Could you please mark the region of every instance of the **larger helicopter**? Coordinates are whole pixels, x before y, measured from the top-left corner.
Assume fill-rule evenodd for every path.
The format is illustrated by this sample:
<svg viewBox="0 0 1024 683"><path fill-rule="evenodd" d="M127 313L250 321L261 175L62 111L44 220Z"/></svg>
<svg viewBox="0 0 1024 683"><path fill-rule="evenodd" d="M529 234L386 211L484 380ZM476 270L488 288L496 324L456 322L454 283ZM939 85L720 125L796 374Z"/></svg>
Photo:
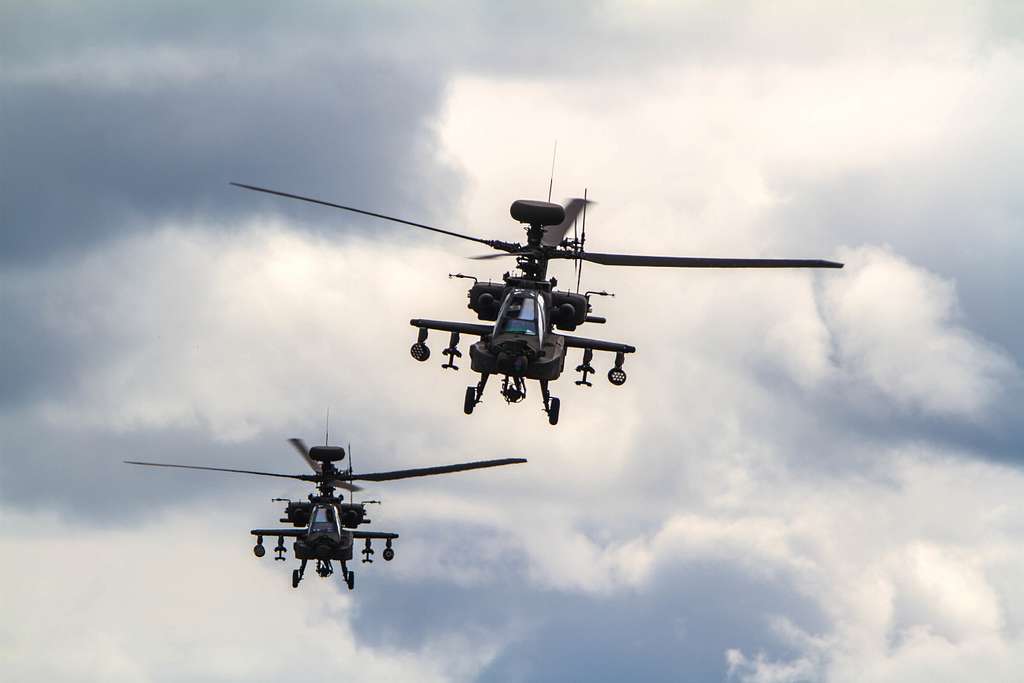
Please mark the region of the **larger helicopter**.
<svg viewBox="0 0 1024 683"><path fill-rule="evenodd" d="M297 588L303 577L308 561L315 561L317 574L323 579L334 573L332 561L340 562L343 579L350 590L354 588L354 572L346 566L352 560L355 541L366 541L361 551L363 563L373 563L373 540L382 540L386 543L382 555L385 562L394 559L393 541L399 538L398 533L361 531L357 527L372 522L366 515L366 505L380 501L355 502L352 494L362 489L354 481L382 482L528 462L520 457L470 462L439 466L361 474L353 474L350 457L347 471L335 465L346 457L345 449L338 446L315 446L308 449L302 440L295 438L288 440L313 470L313 474L285 474L217 467L135 461L124 462L135 465L237 473L300 480L315 484L318 490L302 502L277 497L272 501L287 503L280 523L290 524L292 528L258 528L250 531L256 538L254 553L259 559L265 555L264 537L276 537L275 560L285 561L286 550L284 538L294 538L293 551L301 566L292 571L292 586ZM351 492L348 502L334 493L336 488Z"/></svg>
<svg viewBox="0 0 1024 683"><path fill-rule="evenodd" d="M468 308L476 313L477 319L493 324L481 324L413 318L409 323L420 331L409 353L420 363L429 359L430 350L426 343L430 329L450 333L448 346L441 352L448 358L441 368L458 370L454 359L463 357L458 348L461 333L480 338L470 346L471 370L481 375L477 384L465 388L464 411L468 416L481 401L490 375L502 375L501 395L507 403L516 403L526 398L526 379L539 381L544 409L552 426L559 422L560 399L550 394L549 383L562 375L568 350L576 347L584 352L576 371L582 374L577 386L592 386L587 376L596 372L591 364L594 350L615 353L614 365L606 374L611 385L622 386L628 378L623 368L625 356L637 350L631 345L563 334L585 323L606 323L606 318L592 315L591 295L609 296L606 291L579 292L583 261L605 265L686 268L843 268L842 263L818 259L768 259L655 256L589 252L585 250L587 197L569 199L565 207L549 201L515 200L510 207L511 217L526 228L526 244L486 239L322 200L241 183L230 183L238 187L362 214L483 244L502 253L472 257L480 259L514 256L519 272L505 272L501 282L481 282L478 278L458 273L449 276L475 280L468 293ZM576 270L576 291L557 290L557 280L547 274L549 260L572 260ZM578 230L577 218L582 215L582 227ZM570 227L574 230L572 238L567 237Z"/></svg>

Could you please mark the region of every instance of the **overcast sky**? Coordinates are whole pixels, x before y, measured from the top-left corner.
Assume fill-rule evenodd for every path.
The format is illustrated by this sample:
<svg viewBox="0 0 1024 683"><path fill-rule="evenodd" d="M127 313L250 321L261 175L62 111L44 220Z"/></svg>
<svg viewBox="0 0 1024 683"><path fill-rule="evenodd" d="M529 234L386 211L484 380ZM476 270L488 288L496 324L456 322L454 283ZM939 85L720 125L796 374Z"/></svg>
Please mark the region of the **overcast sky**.
<svg viewBox="0 0 1024 683"><path fill-rule="evenodd" d="M281 3L0 2L0 554L0 663L9 681L270 681L296 675L418 681L654 680L746 683L1016 681L1024 664L1024 426L1024 298L1020 120L1024 114L1024 11L1017 2L906 1L893 3L622 2L506 5ZM231 188L229 180L271 186L492 238L522 239L507 210L514 198L544 198L556 139L555 199L589 193L588 246L598 251L711 256L827 258L846 262L842 272L749 272L584 268L583 285L617 294L593 305L610 322L582 333L636 345L621 389L603 379L612 359L598 353L593 389L560 379L561 424L547 425L535 386L524 404L505 406L493 386L471 418L461 412L469 362L457 373L439 368L445 337L433 333L430 362L411 360L412 316L471 321L459 272L497 279L506 264L465 259L481 252L468 242ZM303 486L226 475L131 469L127 458L302 472L287 437L320 442L329 406L332 442L351 443L357 470L383 469L499 457L529 457L526 466L372 486L374 529L400 532L395 562L355 565L357 590L313 576L293 591L287 564L253 558L248 528L277 524L276 496L304 496ZM552 272L567 284L571 265Z"/></svg>

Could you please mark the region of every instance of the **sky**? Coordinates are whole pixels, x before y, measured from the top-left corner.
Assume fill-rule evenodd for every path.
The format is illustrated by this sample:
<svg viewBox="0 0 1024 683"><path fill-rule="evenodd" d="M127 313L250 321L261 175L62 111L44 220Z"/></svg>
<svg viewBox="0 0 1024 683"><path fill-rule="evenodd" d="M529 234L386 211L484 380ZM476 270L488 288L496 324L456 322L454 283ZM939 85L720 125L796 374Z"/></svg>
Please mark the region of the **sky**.
<svg viewBox="0 0 1024 683"><path fill-rule="evenodd" d="M1024 12L1018 2L650 2L585 4L0 2L0 544L1 664L9 681L270 681L297 674L395 681L641 680L733 683L1015 681L1024 662L1024 426L1024 277L1019 123L1024 107ZM594 387L575 387L571 371L552 387L562 401L560 425L548 426L534 386L523 404L504 406L493 385L472 417L460 410L471 372L440 369L443 334L430 335L434 356L421 365L408 356L412 317L473 321L458 272L497 280L504 268L467 242L230 187L230 181L269 186L498 240L523 239L507 208L515 198L545 199L555 141L554 199L589 194L588 246L596 251L695 256L822 258L844 261L843 271L746 272L584 267L583 287L616 293L593 304L609 323L580 333L635 345L623 388L603 379L612 357L596 353ZM350 444L356 470L381 470L488 458L529 457L528 465L371 486L373 529L400 532L395 561L356 565L356 590L313 576L293 591L287 564L252 557L250 528L277 524L277 497L303 497L303 485L240 476L136 469L120 463L132 459L302 472L287 437L320 443L329 407L331 443ZM568 262L551 273L568 284Z"/></svg>

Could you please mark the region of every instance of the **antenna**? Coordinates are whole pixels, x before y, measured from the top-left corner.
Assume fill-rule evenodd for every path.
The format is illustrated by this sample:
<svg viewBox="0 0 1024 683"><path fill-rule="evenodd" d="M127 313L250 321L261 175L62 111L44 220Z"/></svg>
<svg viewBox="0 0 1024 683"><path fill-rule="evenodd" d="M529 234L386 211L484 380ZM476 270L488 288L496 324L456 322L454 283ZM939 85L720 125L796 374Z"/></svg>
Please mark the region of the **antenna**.
<svg viewBox="0 0 1024 683"><path fill-rule="evenodd" d="M329 445L329 417L330 409L328 405L326 414L325 433L325 446Z"/></svg>
<svg viewBox="0 0 1024 683"><path fill-rule="evenodd" d="M583 251L585 243L585 230L586 222L587 198L588 188L585 188L584 193L584 200L582 212L582 227L580 237L577 248L579 252ZM582 259L577 259L578 270L577 271L577 278L576 293L579 294L582 271Z"/></svg>
<svg viewBox="0 0 1024 683"><path fill-rule="evenodd" d="M348 468L348 474L351 481L352 474L353 470L352 461L352 453L351 444L349 441L348 446L348 457L349 461ZM350 504L354 504L354 490L350 490Z"/></svg>
<svg viewBox="0 0 1024 683"><path fill-rule="evenodd" d="M554 148L552 158L551 171L550 175L548 196L547 200L550 204L552 195L553 183L553 177L555 165L555 161L557 153L557 138L554 143Z"/></svg>

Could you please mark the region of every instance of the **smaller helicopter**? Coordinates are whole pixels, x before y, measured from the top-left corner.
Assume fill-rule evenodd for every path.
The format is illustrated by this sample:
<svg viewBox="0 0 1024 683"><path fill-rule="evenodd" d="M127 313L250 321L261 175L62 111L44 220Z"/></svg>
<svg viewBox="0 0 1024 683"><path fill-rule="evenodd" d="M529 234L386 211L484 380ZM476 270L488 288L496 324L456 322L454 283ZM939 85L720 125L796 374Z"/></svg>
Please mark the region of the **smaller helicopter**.
<svg viewBox="0 0 1024 683"><path fill-rule="evenodd" d="M292 586L296 589L303 578L308 561L315 560L317 573L322 579L333 574L332 560L340 562L343 579L350 590L354 589L354 571L347 568L347 562L352 560L355 541L365 541L362 563L373 563L372 540L384 540L386 545L381 555L385 561L392 561L396 555L391 543L399 537L398 533L355 530L360 526L372 522L366 515L366 505L381 501L354 502L352 494L362 489L353 481L379 482L524 463L527 459L511 458L469 462L447 465L363 474L353 474L350 456L347 471L335 465L346 457L345 449L338 446L315 446L309 449L301 439L293 438L288 440L313 470L313 474L285 474L227 468L124 460L125 464L237 473L301 480L315 484L318 490L309 496L306 502L274 497L273 502L285 502L286 506L280 522L290 524L292 528L253 528L250 533L257 537L253 552L258 559L265 555L264 537L276 537L275 560L285 561L286 550L284 538L294 538L293 550L301 565L292 572ZM334 493L336 488L351 492L348 502Z"/></svg>

